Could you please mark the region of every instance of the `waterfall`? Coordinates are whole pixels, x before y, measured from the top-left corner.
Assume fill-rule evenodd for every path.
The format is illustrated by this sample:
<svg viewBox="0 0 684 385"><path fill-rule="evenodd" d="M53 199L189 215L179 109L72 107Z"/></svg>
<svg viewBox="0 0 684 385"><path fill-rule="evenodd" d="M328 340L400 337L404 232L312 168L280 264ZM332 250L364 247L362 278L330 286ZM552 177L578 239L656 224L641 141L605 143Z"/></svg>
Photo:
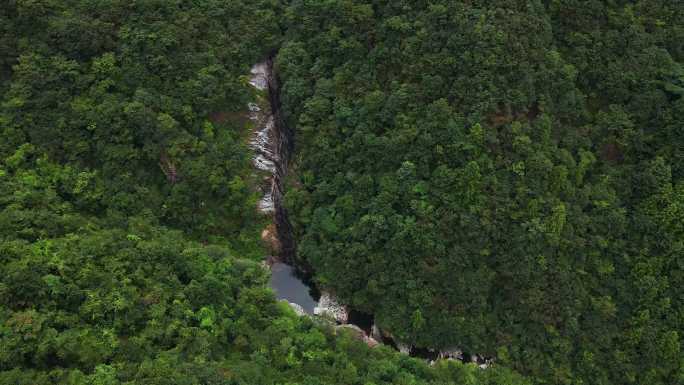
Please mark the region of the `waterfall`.
<svg viewBox="0 0 684 385"><path fill-rule="evenodd" d="M258 208L262 213L272 216L280 249L277 256L279 260L288 263L294 263L295 253L295 245L292 228L286 210L282 204L284 192L284 182L287 175L288 165L294 146L294 133L287 125L282 117L278 78L274 75L273 64L273 56L253 66L250 72L250 84L259 91L264 92L268 102L261 106L255 103L249 103L249 118L256 124L248 145L254 150L253 163L256 169L269 173L262 186L263 195L258 204Z"/></svg>
<svg viewBox="0 0 684 385"><path fill-rule="evenodd" d="M272 55L265 61L255 64L250 71L250 84L267 98L267 104L248 103L249 119L256 124L249 141L249 147L254 150L253 164L255 168L268 173L261 188L263 194L258 204L258 208L261 213L271 216L275 227L275 235L279 248L277 256L269 258L271 264L278 266L284 263L288 265L287 269L298 271L309 278L312 270L306 263L296 260L296 248L293 231L287 212L283 205L284 185L288 170L289 162L294 150L294 132L286 123L282 115L278 78L274 74ZM336 328L353 330L370 346L376 346L380 340L387 339L403 353L425 358L432 363L434 359L456 359L466 361L460 349L454 348L442 351L423 349L429 352L424 355L412 346L395 340L391 337L383 338L383 332L373 323L371 329L367 332L355 325L348 324L349 310L328 293L323 292L313 312L307 311L299 304L287 301L297 314L327 314L340 324ZM491 361L474 355L471 361L483 368L487 367ZM285 282L284 285L307 287L300 282L300 286ZM293 276L294 281L300 279Z"/></svg>

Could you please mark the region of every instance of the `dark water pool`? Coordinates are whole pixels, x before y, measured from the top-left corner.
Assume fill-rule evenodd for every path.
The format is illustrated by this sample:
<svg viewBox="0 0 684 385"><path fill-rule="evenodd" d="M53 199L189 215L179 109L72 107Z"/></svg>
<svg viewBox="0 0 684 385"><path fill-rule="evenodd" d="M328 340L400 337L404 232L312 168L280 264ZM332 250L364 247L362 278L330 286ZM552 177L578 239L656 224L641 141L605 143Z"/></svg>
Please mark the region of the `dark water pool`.
<svg viewBox="0 0 684 385"><path fill-rule="evenodd" d="M272 289L275 293L277 299L283 299L301 306L309 314L313 314L314 307L317 305L317 301L313 298L310 288L299 278L295 274L294 268L286 264L277 262L271 266L271 276L269 284Z"/></svg>
<svg viewBox="0 0 684 385"><path fill-rule="evenodd" d="M368 335L370 335L374 319L373 315L365 313L352 309L350 309L349 312L348 321L349 323L357 326L363 330Z"/></svg>

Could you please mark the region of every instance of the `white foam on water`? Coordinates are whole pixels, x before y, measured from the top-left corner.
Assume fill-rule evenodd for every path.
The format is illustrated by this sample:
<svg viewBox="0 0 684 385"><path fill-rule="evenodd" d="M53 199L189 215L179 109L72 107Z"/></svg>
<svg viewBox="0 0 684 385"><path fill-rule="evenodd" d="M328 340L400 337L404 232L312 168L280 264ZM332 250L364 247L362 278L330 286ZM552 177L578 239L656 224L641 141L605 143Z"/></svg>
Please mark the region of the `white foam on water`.
<svg viewBox="0 0 684 385"><path fill-rule="evenodd" d="M275 206L273 198L273 188L274 178L277 171L276 163L278 158L273 148L273 133L275 124L273 115L269 112L264 111L257 103L251 102L248 104L249 114L249 119L255 122L257 127L253 133L249 143L250 148L254 150L253 164L257 169L268 172L272 175L269 179L270 187L258 202L258 208L261 213L271 213L275 211ZM250 72L251 76L249 83L258 90L263 91L268 88L269 69L267 62L254 64Z"/></svg>

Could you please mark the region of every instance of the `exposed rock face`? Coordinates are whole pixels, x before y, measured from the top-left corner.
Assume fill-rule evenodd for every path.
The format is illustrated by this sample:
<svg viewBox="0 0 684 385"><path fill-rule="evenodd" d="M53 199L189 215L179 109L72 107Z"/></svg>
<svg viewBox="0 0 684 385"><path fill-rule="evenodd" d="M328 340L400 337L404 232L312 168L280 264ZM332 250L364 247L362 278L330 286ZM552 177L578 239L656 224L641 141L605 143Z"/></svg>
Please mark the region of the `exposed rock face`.
<svg viewBox="0 0 684 385"><path fill-rule="evenodd" d="M262 197L258 204L259 211L266 214L270 214L275 211L272 193L274 178L277 171L276 166L278 159L277 155L274 150L273 142L274 136L274 119L269 107L263 102L261 107L258 103L248 103L249 115L249 119L253 121L256 126L249 143L250 147L256 152L253 161L255 168L268 172L270 176L266 178L262 187ZM250 84L260 91L266 91L268 88L268 82L270 69L266 62L255 65L251 70Z"/></svg>
<svg viewBox="0 0 684 385"><path fill-rule="evenodd" d="M254 65L251 70L251 74L252 76L249 82L254 87L262 91L267 89L269 85L268 83L268 79L270 71L269 65L267 61L265 61Z"/></svg>
<svg viewBox="0 0 684 385"><path fill-rule="evenodd" d="M371 337L366 337L365 341L368 346L372 348L373 348L380 345L381 343L373 338Z"/></svg>
<svg viewBox="0 0 684 385"><path fill-rule="evenodd" d="M403 354L409 355L411 350L411 346L407 344L406 344L396 341L395 343L399 351Z"/></svg>
<svg viewBox="0 0 684 385"><path fill-rule="evenodd" d="M278 81L273 72L273 60L270 58L264 62L254 65L251 71L250 84L259 91L267 91L266 96L268 103L252 103L248 104L249 112L249 118L254 122L256 127L249 144L256 154L253 159L254 167L269 174L261 188L263 195L258 204L259 211L265 214L272 215L278 242L278 255L281 261L294 263L295 246L292 228L285 209L281 203L284 194L283 187L284 180L287 173L289 160L294 148L294 131L287 126L282 116Z"/></svg>
<svg viewBox="0 0 684 385"><path fill-rule="evenodd" d="M378 341L382 341L382 333L380 329L377 325L378 324L373 324L371 328L371 336L374 340Z"/></svg>
<svg viewBox="0 0 684 385"><path fill-rule="evenodd" d="M334 298L333 298L331 294L327 292L322 292L321 295L318 306L314 308L314 314L320 316L326 315L333 318L336 321L341 324L347 324L349 315L346 307L342 305Z"/></svg>
<svg viewBox="0 0 684 385"><path fill-rule="evenodd" d="M475 364L480 368L482 369L486 369L492 365L493 363L493 359L491 358L487 358L477 354L476 354L471 357L471 362Z"/></svg>
<svg viewBox="0 0 684 385"><path fill-rule="evenodd" d="M277 235L275 225L271 224L262 231L261 235L261 239L263 243L266 247L270 255L278 255L280 252L280 243Z"/></svg>
<svg viewBox="0 0 684 385"><path fill-rule="evenodd" d="M459 349L455 347L451 347L453 348L449 348L442 350L440 350L439 355L439 359L444 359L463 360L463 352Z"/></svg>
<svg viewBox="0 0 684 385"><path fill-rule="evenodd" d="M311 269L304 262L295 260L296 247L292 228L285 209L281 203L284 192L284 179L287 174L289 161L294 149L294 132L285 122L282 116L278 80L273 71L273 59L269 58L264 62L256 64L251 70L250 84L257 90L266 92L267 104L262 100L258 103L248 103L249 119L255 123L255 129L249 143L250 147L255 151L253 162L255 168L267 173L261 188L263 194L258 204L259 211L273 217L273 223L262 232L262 239L268 248L272 256L262 263L266 269L276 262L283 262L292 265L296 263L299 271L311 273ZM342 305L329 293L323 292L318 305L312 312L317 315L331 318L341 325L337 327L352 330L355 336L372 347L377 346L385 337L393 340L392 336L373 325L369 336L361 329L354 325L346 325L349 319L348 309ZM439 352L439 359L454 359L463 360L463 354L459 349L451 348ZM308 315L301 305L287 301L289 305L299 316ZM411 353L412 346L395 341L396 345L400 352L407 355ZM475 356L474 361L481 368L489 367L491 361ZM175 171L169 166L169 174L175 178ZM216 115L215 119L225 119Z"/></svg>
<svg viewBox="0 0 684 385"><path fill-rule="evenodd" d="M298 304L283 300L281 300L287 303L298 316L308 316L308 315L302 306L298 305Z"/></svg>

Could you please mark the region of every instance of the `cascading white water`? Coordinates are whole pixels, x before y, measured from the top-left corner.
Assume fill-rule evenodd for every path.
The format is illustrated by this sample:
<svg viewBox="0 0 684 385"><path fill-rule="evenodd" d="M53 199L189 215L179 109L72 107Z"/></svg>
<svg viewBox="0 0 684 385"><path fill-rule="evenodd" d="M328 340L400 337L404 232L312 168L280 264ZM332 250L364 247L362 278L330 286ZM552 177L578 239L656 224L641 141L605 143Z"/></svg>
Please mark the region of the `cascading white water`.
<svg viewBox="0 0 684 385"><path fill-rule="evenodd" d="M287 125L282 114L279 93L279 82L274 73L273 57L271 56L265 60L253 66L250 73L249 83L258 91L255 103L248 103L249 117L254 124L254 129L249 139L249 147L254 150L253 163L255 168L267 174L262 182L261 187L262 196L258 204L258 208L261 213L271 216L273 227L268 231L276 241L273 250L276 254L271 258L281 262L294 264L296 247L292 227L288 217L287 211L282 202L284 194L284 184L287 173L290 156L294 149L294 132Z"/></svg>
<svg viewBox="0 0 684 385"><path fill-rule="evenodd" d="M268 88L268 80L269 72L268 63L264 61L256 64L252 67L251 72L252 78L251 76L250 83L251 85L259 90L263 91Z"/></svg>
<svg viewBox="0 0 684 385"><path fill-rule="evenodd" d="M294 246L291 227L281 203L283 192L282 182L287 171L287 161L292 150L293 132L287 130L279 111L278 84L273 77L271 59L252 66L249 83L258 91L266 93L266 102L248 104L249 118L256 124L248 145L255 151L253 162L256 169L269 173L262 188L263 195L258 204L259 211L265 214L272 215L275 222L280 243L287 243L286 252L281 251L282 262L294 263ZM309 297L307 286L293 274L293 267L276 261L279 269L286 268L287 273L272 276L271 285L274 290L290 290L276 294L288 302L298 314L310 314L325 315L342 324L338 328L354 329L370 347L377 345L382 338L382 333L376 325L372 326L373 331L368 334L357 326L347 324L349 315L348 309L339 303L328 293L322 293L320 301L316 302ZM439 352L439 358L464 360L460 349L454 348ZM408 354L412 351L412 346L395 341L399 350ZM475 355L476 361L482 369L487 367L490 362ZM300 298L309 298L306 302Z"/></svg>
<svg viewBox="0 0 684 385"><path fill-rule="evenodd" d="M275 206L273 197L273 193L277 168L278 157L273 145L274 131L275 124L273 115L270 108L262 108L256 103L248 103L249 117L255 124L256 128L249 142L250 147L255 151L255 155L253 159L254 166L258 169L269 173L267 184L263 190L263 195L258 204L258 208L262 213L269 214L275 212ZM268 91L269 83L269 67L266 61L253 66L251 70L250 84L259 91Z"/></svg>

